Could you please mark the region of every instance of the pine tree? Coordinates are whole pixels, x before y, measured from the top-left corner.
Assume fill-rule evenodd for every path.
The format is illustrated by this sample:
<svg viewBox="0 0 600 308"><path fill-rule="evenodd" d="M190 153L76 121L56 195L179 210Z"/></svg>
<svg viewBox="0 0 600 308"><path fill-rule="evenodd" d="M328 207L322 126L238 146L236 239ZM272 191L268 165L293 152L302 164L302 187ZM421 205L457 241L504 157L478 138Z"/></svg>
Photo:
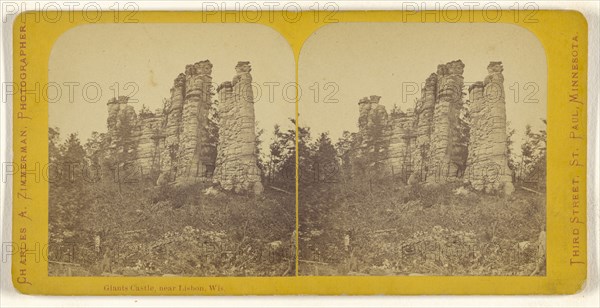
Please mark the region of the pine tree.
<svg viewBox="0 0 600 308"><path fill-rule="evenodd" d="M68 185L80 185L82 179L81 175L82 175L81 171L86 167L86 153L78 137L77 133L72 133L60 147L61 155L60 154L59 164L61 168L61 179L63 183L72 182Z"/></svg>
<svg viewBox="0 0 600 308"><path fill-rule="evenodd" d="M85 152L89 162L89 165L94 166L100 166L102 165L107 154L105 150L107 146L106 137L105 133L92 132L91 136L86 142L84 146Z"/></svg>
<svg viewBox="0 0 600 308"><path fill-rule="evenodd" d="M522 160L521 167L521 174L524 182L531 184L535 184L536 188L545 189L546 169L546 163L547 133L545 129L540 130L537 132L533 132L531 125L527 125L525 129L525 140L521 147ZM543 125L547 124L546 120L542 119Z"/></svg>
<svg viewBox="0 0 600 308"><path fill-rule="evenodd" d="M315 142L314 151L314 161L313 168L316 173L316 180L327 182L334 181L338 175L339 169L339 164L337 152L329 136L329 132L324 132L319 136Z"/></svg>
<svg viewBox="0 0 600 308"><path fill-rule="evenodd" d="M351 174L351 154L356 142L356 134L352 133L348 131L344 131L342 135L338 140L335 145L338 157L340 157L341 168L344 173Z"/></svg>

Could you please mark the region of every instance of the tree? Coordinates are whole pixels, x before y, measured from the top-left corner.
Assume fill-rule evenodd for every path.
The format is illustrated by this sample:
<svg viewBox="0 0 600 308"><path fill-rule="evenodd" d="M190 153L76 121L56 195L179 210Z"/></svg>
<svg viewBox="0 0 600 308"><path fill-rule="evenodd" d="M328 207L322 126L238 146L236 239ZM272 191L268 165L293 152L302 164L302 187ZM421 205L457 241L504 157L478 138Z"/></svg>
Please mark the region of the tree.
<svg viewBox="0 0 600 308"><path fill-rule="evenodd" d="M348 131L344 131L342 135L338 140L335 145L338 157L340 157L341 164L341 168L342 172L349 174L351 173L351 158L353 149L356 144L356 134Z"/></svg>
<svg viewBox="0 0 600 308"><path fill-rule="evenodd" d="M268 157L269 161L266 166L268 178L271 182L283 180L284 185L291 187L295 185L296 155L296 121L290 118L291 127L286 130L282 130L280 125L275 125L271 144L269 146L269 153ZM310 150L308 145L310 140L310 132L308 128L303 127L299 127L298 149L299 153L300 168L306 165L307 159L303 155L309 154Z"/></svg>
<svg viewBox="0 0 600 308"><path fill-rule="evenodd" d="M133 168L130 163L135 159L136 155L134 151L135 145L134 146L135 139L133 135L136 128L137 120L137 116L132 106L127 106L118 113L116 122L114 125L114 131L110 136L110 140L107 140L111 150L106 161L106 167L114 172L114 178L118 185L118 190L120 194L122 191L122 182L126 178L122 175L128 172L135 172L128 168Z"/></svg>
<svg viewBox="0 0 600 308"><path fill-rule="evenodd" d="M132 161L135 156L133 152L134 145L132 143L134 139L132 136L137 123L137 116L133 107L127 106L119 112L115 129L114 140L111 140L111 143L114 147L114 152L112 157L115 161L115 166L120 166L129 162Z"/></svg>
<svg viewBox="0 0 600 308"><path fill-rule="evenodd" d="M212 146L216 149L218 145L219 137L219 128L220 118L218 110L219 102L218 100L214 100L209 108L208 119L208 139Z"/></svg>
<svg viewBox="0 0 600 308"><path fill-rule="evenodd" d="M297 143L298 151L298 175L299 181L305 180L311 181L311 174L314 174L313 165L313 153L310 146L311 140L311 133L309 127L303 126L298 125L298 145ZM295 126L297 121L290 119ZM295 175L295 171L293 174Z"/></svg>
<svg viewBox="0 0 600 308"><path fill-rule="evenodd" d="M264 178L264 177L267 173L266 167L264 162L261 148L262 144L262 140L261 138L264 133L264 129L258 129L259 125L258 120L255 125L256 129L255 140L255 152L257 156L257 164L259 169L261 173L261 178L265 179Z"/></svg>
<svg viewBox="0 0 600 308"><path fill-rule="evenodd" d="M82 177L80 176L84 173L80 172L87 166L86 157L86 153L78 137L77 133L71 133L65 142L60 147L61 154L59 160L59 165L61 169L61 183L75 182L67 185L76 185L81 184Z"/></svg>
<svg viewBox="0 0 600 308"><path fill-rule="evenodd" d="M68 240L80 240L81 235L76 232L82 229L81 223L82 217L81 212L84 207L91 202L89 196L85 175L82 171L87 167L86 157L86 153L76 133L72 133L58 148L58 153L51 151L49 155L57 157L51 158L56 160L59 172L49 174L49 229L51 242L60 242ZM55 143L58 139L58 135L55 130L50 137L50 147L55 146Z"/></svg>
<svg viewBox="0 0 600 308"><path fill-rule="evenodd" d="M143 119L146 118L153 117L154 115L154 113L144 104L141 109L139 113L139 117Z"/></svg>
<svg viewBox="0 0 600 308"><path fill-rule="evenodd" d="M512 149L514 142L513 138L516 131L515 129L511 128L510 127L510 122L506 122L507 130L507 137L506 142L507 148L508 166L511 171L513 182L517 181L516 180L518 170L517 169L517 164L515 156Z"/></svg>
<svg viewBox="0 0 600 308"><path fill-rule="evenodd" d="M59 147L60 137L60 133L58 128L49 128L48 136L49 144L49 164L53 164L57 163L60 158L60 151Z"/></svg>
<svg viewBox="0 0 600 308"><path fill-rule="evenodd" d="M329 132L324 132L318 137L313 146L314 150L313 159L313 165L312 167L315 172L316 180L321 181L331 181L338 176L339 164L337 152L329 136Z"/></svg>
<svg viewBox="0 0 600 308"><path fill-rule="evenodd" d="M107 153L105 152L107 147L106 137L105 133L92 132L91 136L85 143L84 147L88 161L91 166L102 166L106 157Z"/></svg>
<svg viewBox="0 0 600 308"><path fill-rule="evenodd" d="M521 146L522 161L521 164L521 177L524 182L530 184L535 184L536 188L545 189L546 169L546 163L547 133L545 129L540 130L537 132L533 132L531 125L527 125L525 129L525 138L524 142ZM547 124L546 119L541 119L545 127Z"/></svg>

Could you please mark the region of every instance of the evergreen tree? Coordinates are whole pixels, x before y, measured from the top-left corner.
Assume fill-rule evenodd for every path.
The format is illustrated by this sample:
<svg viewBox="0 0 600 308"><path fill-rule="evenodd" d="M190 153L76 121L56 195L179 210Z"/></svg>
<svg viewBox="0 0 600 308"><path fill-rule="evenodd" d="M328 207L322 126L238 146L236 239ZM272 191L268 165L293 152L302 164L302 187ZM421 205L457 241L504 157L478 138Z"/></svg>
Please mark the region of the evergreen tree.
<svg viewBox="0 0 600 308"><path fill-rule="evenodd" d="M533 184L540 189L545 189L546 169L546 163L547 133L545 129L540 130L537 132L533 132L531 125L527 125L525 129L525 140L521 147L522 160L521 167L521 177L524 182L529 185ZM542 119L543 125L547 124L546 120Z"/></svg>
<svg viewBox="0 0 600 308"><path fill-rule="evenodd" d="M316 173L316 180L328 182L334 180L338 176L339 164L337 152L329 136L328 131L320 134L316 141L315 140L313 159L314 162L313 169Z"/></svg>
<svg viewBox="0 0 600 308"><path fill-rule="evenodd" d="M77 133L71 133L65 142L60 147L61 156L60 154L59 164L61 169L61 177L62 183L72 182L67 185L81 185L82 177L81 171L86 167L86 153L78 137Z"/></svg>
<svg viewBox="0 0 600 308"><path fill-rule="evenodd" d="M85 183L82 172L86 166L86 153L76 133L72 133L58 148L59 150L58 157L52 158L56 160L61 172L54 174L50 174L49 189L49 229L51 241L59 242L69 239L69 240L76 239L79 235L76 231L81 229L81 211L86 205L90 203L89 196ZM57 141L58 135L54 134L50 140L50 144ZM56 153L50 153L50 155L56 155Z"/></svg>
<svg viewBox="0 0 600 308"><path fill-rule="evenodd" d="M341 168L344 173L350 174L351 170L351 153L353 148L355 144L356 134L352 133L348 131L344 131L342 135L338 140L335 145L338 157L340 157L341 163Z"/></svg>
<svg viewBox="0 0 600 308"><path fill-rule="evenodd" d="M59 146L60 138L60 133L58 128L49 128L48 136L49 144L49 164L53 164L57 163L60 158L60 148L59 150L60 144Z"/></svg>
<svg viewBox="0 0 600 308"><path fill-rule="evenodd" d="M269 147L269 153L268 157L269 161L266 168L268 169L267 175L270 181L284 181L285 185L290 187L295 185L296 163L296 123L294 119L290 119L292 126L286 130L282 130L280 125L274 125L273 140ZM309 161L305 155L310 155L309 143L310 139L310 132L308 128L300 127L298 144L299 146L300 164L299 168L306 166Z"/></svg>
<svg viewBox="0 0 600 308"><path fill-rule="evenodd" d="M107 146L106 137L105 133L92 132L91 136L85 143L84 147L88 161L91 166L102 166L102 165L107 154L105 150Z"/></svg>
<svg viewBox="0 0 600 308"><path fill-rule="evenodd" d="M262 144L262 136L264 133L264 129L258 129L259 126L257 121L255 126L257 129L256 128L255 143L255 152L257 156L257 164L261 174L261 178L265 179L264 178L267 173L267 172L261 148Z"/></svg>

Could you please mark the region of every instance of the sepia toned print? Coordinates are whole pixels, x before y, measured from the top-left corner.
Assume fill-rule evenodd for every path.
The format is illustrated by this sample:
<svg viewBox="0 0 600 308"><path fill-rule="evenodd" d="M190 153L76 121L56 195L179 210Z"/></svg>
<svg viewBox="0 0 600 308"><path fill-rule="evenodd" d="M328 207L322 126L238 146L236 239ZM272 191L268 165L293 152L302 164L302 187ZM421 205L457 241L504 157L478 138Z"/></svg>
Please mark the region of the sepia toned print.
<svg viewBox="0 0 600 308"><path fill-rule="evenodd" d="M288 102L280 95L263 95L259 85L266 82L284 85L294 78L294 63L290 48L278 33L259 25L147 25L99 25L79 27L66 33L54 47L49 70L49 80L61 84L73 82L96 87L101 91L93 95L60 98L49 106L49 159L50 165L48 274L52 276L287 276L295 275L295 218L294 173L287 177L273 175L295 164L294 104ZM89 46L80 46L90 35L98 39Z"/></svg>
<svg viewBox="0 0 600 308"><path fill-rule="evenodd" d="M242 11L156 11L135 13L135 22L116 22L133 14L113 9L90 22L89 10L58 16L32 11L16 16L12 27L12 84L7 84L12 137L6 164L8 212L12 213L12 238L5 244L14 289L25 294L64 295L429 295L572 294L588 290L587 180L587 136L588 34L586 18L578 11L464 11L454 22L436 22L448 11L315 11L312 5L310 11L294 14L287 9L251 16Z"/></svg>
<svg viewBox="0 0 600 308"><path fill-rule="evenodd" d="M467 275L522 276L546 275L546 62L543 48L531 33L517 26L488 24L441 25L381 24L330 24L318 30L303 47L299 65L300 84L310 84L315 80L334 82L335 99L322 103L313 102L310 98L301 99L299 109L299 274L312 276L335 275L413 276L418 275L462 276Z"/></svg>

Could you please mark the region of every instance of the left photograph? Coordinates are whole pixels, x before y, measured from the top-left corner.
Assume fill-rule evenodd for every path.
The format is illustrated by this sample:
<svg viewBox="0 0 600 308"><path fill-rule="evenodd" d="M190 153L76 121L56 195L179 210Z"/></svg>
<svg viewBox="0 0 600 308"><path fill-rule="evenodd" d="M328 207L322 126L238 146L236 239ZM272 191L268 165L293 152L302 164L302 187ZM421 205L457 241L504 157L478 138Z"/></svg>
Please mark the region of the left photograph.
<svg viewBox="0 0 600 308"><path fill-rule="evenodd" d="M55 43L49 60L48 81L48 174L49 188L48 243L48 276L295 276L296 235L295 178L295 64L291 47L279 33L266 26L254 24L97 24L77 27L63 34Z"/></svg>

